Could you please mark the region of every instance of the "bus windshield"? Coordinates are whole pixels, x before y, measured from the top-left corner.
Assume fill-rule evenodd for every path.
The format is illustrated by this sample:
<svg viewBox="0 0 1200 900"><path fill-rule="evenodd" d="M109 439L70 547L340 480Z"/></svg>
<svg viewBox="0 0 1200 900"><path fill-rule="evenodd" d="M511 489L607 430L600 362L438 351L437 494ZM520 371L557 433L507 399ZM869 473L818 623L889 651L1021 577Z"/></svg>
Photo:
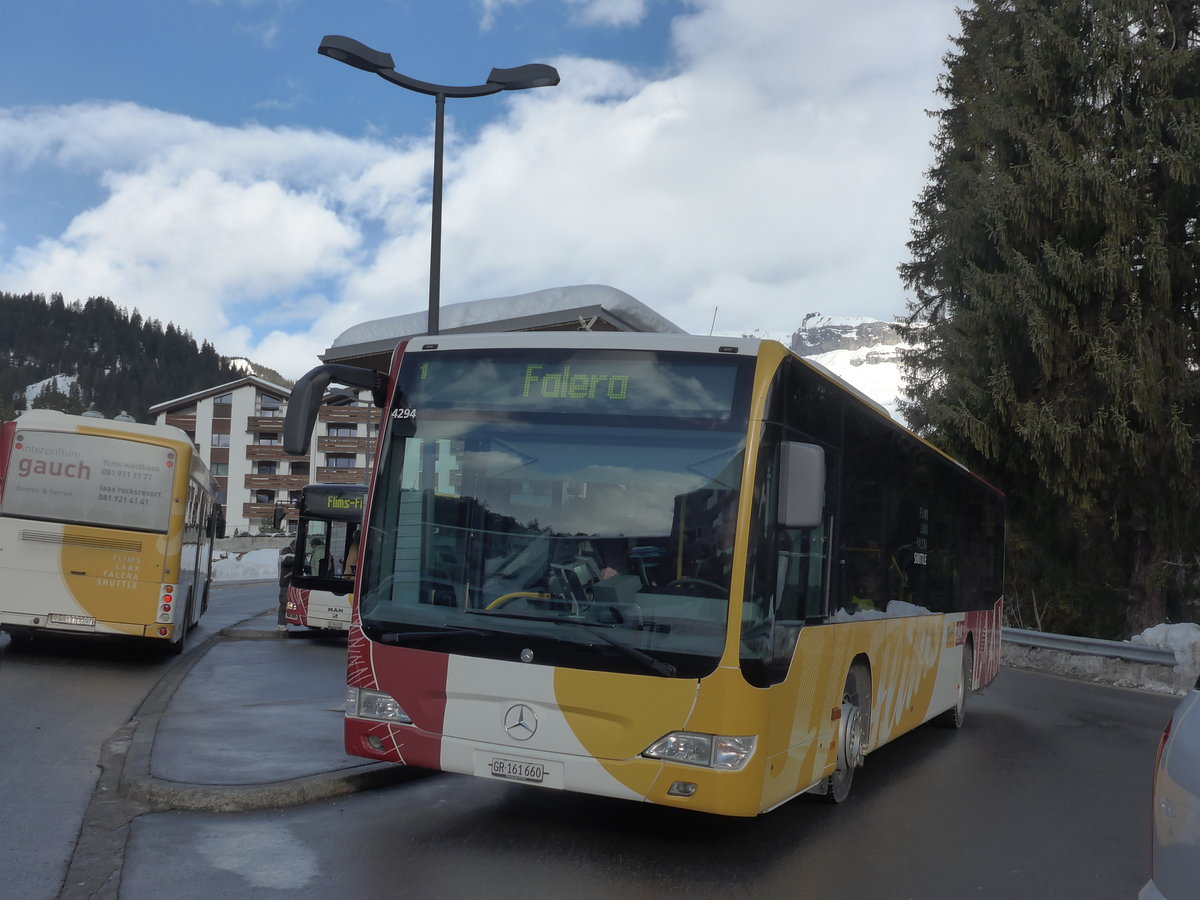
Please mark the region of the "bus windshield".
<svg viewBox="0 0 1200 900"><path fill-rule="evenodd" d="M484 409L438 408L438 392L419 383L430 377L431 365L415 361L401 372L399 400L392 417L372 511L359 612L364 632L373 640L461 654L590 669L697 677L714 670L724 645L729 595L729 558L721 536L731 538L742 469L746 421L744 393L750 374L748 360L699 357L640 359L592 353L587 359L504 359L518 398L505 392L503 371L494 359L476 362L494 373ZM603 398L586 396L597 372L611 381L630 371L629 381L659 394L684 373L696 390L673 417L670 404L659 402L654 416L629 392L606 407ZM531 373L565 370L583 377L578 397L519 398ZM454 370L461 378L473 365L459 358Z"/></svg>

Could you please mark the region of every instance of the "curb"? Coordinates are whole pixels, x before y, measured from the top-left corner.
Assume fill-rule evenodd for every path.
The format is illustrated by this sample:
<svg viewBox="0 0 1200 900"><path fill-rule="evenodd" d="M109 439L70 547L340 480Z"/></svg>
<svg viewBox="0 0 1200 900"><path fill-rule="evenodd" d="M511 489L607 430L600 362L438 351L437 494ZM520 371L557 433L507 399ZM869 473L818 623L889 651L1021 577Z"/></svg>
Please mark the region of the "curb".
<svg viewBox="0 0 1200 900"><path fill-rule="evenodd" d="M428 771L387 763L367 763L331 772L319 773L273 782L244 785L215 785L175 782L151 775L151 757L158 725L171 698L195 665L221 640L285 640L289 633L241 628L240 623L212 635L169 670L144 699L127 725L111 740L106 750L116 756L124 756L118 783L120 796L159 811L176 810L222 812L236 812L305 804L389 786L433 774Z"/></svg>

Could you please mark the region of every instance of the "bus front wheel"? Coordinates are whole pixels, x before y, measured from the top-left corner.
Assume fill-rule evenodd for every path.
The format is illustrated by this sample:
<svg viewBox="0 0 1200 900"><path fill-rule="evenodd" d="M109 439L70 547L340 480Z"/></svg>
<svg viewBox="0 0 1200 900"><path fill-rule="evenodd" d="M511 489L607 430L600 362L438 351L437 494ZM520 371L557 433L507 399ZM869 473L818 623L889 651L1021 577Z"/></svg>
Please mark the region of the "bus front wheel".
<svg viewBox="0 0 1200 900"><path fill-rule="evenodd" d="M865 665L856 662L849 671L842 697L837 739L837 767L834 773L826 779L824 798L827 802L841 803L848 797L853 779L855 769L863 765L870 727L871 701L870 675Z"/></svg>

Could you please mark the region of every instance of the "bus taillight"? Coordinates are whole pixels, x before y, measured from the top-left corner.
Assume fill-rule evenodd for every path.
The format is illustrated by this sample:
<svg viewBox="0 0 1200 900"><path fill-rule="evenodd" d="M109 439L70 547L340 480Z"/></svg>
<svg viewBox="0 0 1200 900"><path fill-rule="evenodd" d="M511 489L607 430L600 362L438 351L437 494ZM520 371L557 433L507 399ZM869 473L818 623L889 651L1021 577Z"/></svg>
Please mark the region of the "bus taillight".
<svg viewBox="0 0 1200 900"><path fill-rule="evenodd" d="M160 586L160 606L157 621L160 623L171 623L173 620L173 605L175 585L169 584Z"/></svg>

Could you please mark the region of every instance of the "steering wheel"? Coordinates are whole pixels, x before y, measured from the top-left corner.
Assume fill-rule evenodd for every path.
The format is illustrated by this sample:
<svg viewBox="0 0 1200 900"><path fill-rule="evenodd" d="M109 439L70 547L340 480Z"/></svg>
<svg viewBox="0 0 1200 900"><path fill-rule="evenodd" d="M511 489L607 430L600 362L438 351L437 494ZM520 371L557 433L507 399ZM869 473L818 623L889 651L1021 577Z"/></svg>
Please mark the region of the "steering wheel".
<svg viewBox="0 0 1200 900"><path fill-rule="evenodd" d="M686 576L672 581L656 591L658 593L674 593L692 596L711 598L715 599L724 597L727 593L726 588L707 580L696 577Z"/></svg>

